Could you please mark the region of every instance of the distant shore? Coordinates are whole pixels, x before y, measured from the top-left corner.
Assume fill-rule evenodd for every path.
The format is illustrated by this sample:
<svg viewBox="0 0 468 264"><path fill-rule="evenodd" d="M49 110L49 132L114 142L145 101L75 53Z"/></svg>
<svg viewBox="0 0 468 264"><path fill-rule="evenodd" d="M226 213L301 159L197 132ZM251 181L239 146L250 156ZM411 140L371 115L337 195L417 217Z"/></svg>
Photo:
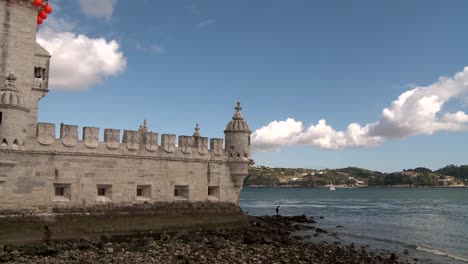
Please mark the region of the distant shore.
<svg viewBox="0 0 468 264"><path fill-rule="evenodd" d="M337 189L355 189L359 188L360 189L367 188L371 189L372 188L392 188L413 189L421 189L425 188L436 189L438 188L443 189L452 188L457 189L464 188L468 188L468 186L415 186L365 186L349 187L337 186L333 186ZM261 185L253 185L249 186L245 186L242 188L298 188L327 189L330 187L328 186L309 186L287 185L279 185L275 186Z"/></svg>

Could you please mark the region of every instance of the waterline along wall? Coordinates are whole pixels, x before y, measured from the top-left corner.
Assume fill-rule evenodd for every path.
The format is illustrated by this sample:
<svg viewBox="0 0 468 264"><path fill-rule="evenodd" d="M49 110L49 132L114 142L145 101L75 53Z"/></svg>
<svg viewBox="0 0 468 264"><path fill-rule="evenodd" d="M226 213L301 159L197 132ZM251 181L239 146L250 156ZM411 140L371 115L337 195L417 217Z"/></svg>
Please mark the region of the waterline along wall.
<svg viewBox="0 0 468 264"><path fill-rule="evenodd" d="M235 114L224 131L226 140L203 137L197 124L193 136L179 136L148 131L146 121L136 130L104 129L104 139L99 139L100 129L95 127L82 127L82 139L78 135L78 126L61 124L57 137L55 123L37 123L38 101L48 94L48 78L50 54L36 43L36 16L38 9L28 0L0 0L0 92L0 242L25 242L41 240L75 238L81 235L94 236L165 230L224 224L241 226L245 220L238 208L238 197L250 163L250 130L241 112L241 105L237 104Z"/></svg>

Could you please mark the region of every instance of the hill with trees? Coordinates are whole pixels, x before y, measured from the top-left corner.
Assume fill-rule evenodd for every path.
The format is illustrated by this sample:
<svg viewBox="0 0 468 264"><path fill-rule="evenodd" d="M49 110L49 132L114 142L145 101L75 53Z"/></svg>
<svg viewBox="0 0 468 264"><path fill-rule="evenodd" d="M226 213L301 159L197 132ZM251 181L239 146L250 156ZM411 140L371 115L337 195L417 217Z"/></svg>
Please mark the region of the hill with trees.
<svg viewBox="0 0 468 264"><path fill-rule="evenodd" d="M322 170L298 168L271 168L263 166L252 166L249 171L249 174L244 183L245 186L264 186L287 187L320 187L327 186L331 184L344 187L380 186L413 187L464 186L468 184L468 165L457 166L453 165L450 165L435 171L423 167L419 167L412 169L406 169L400 172L387 173L354 167L350 167L337 169L326 169Z"/></svg>

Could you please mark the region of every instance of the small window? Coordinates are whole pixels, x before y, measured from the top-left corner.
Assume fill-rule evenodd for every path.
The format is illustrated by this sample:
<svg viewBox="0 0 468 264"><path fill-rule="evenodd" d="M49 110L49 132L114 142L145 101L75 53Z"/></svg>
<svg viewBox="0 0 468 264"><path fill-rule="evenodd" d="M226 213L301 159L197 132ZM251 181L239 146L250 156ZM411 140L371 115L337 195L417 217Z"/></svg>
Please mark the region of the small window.
<svg viewBox="0 0 468 264"><path fill-rule="evenodd" d="M174 195L176 199L189 199L189 186L187 185L175 185L174 188Z"/></svg>
<svg viewBox="0 0 468 264"><path fill-rule="evenodd" d="M230 146L230 150L234 150L234 146Z"/></svg>
<svg viewBox="0 0 468 264"><path fill-rule="evenodd" d="M2 112L0 112L0 126L2 123Z"/></svg>
<svg viewBox="0 0 468 264"><path fill-rule="evenodd" d="M249 147L251 144L251 139L249 135L248 142Z"/></svg>
<svg viewBox="0 0 468 264"><path fill-rule="evenodd" d="M98 188L98 196L106 196L106 189L104 188Z"/></svg>
<svg viewBox="0 0 468 264"><path fill-rule="evenodd" d="M97 185L97 201L106 202L108 202L112 200L112 185Z"/></svg>
<svg viewBox="0 0 468 264"><path fill-rule="evenodd" d="M57 183L55 183L54 186L54 196L53 200L57 202L65 202L70 201L71 197L71 184Z"/></svg>
<svg viewBox="0 0 468 264"><path fill-rule="evenodd" d="M209 186L208 189L208 196L210 196L218 198L220 197L220 187L218 186Z"/></svg>
<svg viewBox="0 0 468 264"><path fill-rule="evenodd" d="M40 79L46 80L45 79L45 75L46 69L42 67L35 67L34 70L34 74L35 78Z"/></svg>
<svg viewBox="0 0 468 264"><path fill-rule="evenodd" d="M136 191L137 199L144 199L146 200L151 198L151 186L149 185L138 185Z"/></svg>
<svg viewBox="0 0 468 264"><path fill-rule="evenodd" d="M65 192L65 188L63 187L55 187L55 196L64 196Z"/></svg>

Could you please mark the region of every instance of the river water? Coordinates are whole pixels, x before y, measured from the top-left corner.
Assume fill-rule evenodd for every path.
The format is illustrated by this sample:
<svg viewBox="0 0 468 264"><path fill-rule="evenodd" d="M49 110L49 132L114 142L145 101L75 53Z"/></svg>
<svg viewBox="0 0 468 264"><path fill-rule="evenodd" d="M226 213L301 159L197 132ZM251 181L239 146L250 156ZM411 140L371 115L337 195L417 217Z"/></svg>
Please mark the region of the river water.
<svg viewBox="0 0 468 264"><path fill-rule="evenodd" d="M373 248L391 250L401 255L405 249L409 251L411 258L416 257L423 263L446 263L455 264L468 263L468 188L357 188L343 189L337 188L336 192L322 188L243 188L240 197L240 205L243 211L251 215L270 215L275 214L276 205L280 205L280 215L301 215L314 216L318 222L318 226L332 232L336 232L343 243L355 243L365 245L369 245ZM318 219L321 215L325 219Z"/></svg>

